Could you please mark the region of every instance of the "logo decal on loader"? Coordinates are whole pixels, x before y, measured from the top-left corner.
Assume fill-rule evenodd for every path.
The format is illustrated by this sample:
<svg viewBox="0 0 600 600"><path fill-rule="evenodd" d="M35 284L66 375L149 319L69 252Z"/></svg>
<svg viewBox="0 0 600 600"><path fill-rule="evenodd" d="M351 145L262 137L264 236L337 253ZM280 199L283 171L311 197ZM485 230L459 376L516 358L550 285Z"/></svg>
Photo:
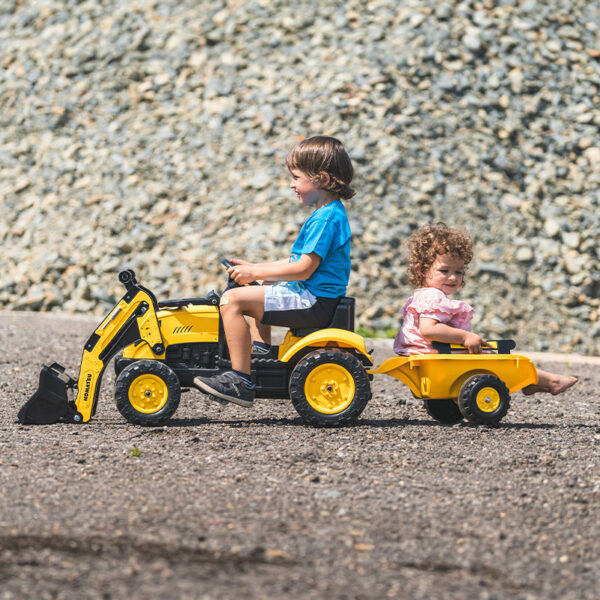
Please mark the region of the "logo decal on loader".
<svg viewBox="0 0 600 600"><path fill-rule="evenodd" d="M87 402L91 385L92 379L92 374L89 372L87 376L86 376L84 393L83 402Z"/></svg>
<svg viewBox="0 0 600 600"><path fill-rule="evenodd" d="M193 326L182 326L174 328L173 333L173 334L177 334L186 333L192 330Z"/></svg>

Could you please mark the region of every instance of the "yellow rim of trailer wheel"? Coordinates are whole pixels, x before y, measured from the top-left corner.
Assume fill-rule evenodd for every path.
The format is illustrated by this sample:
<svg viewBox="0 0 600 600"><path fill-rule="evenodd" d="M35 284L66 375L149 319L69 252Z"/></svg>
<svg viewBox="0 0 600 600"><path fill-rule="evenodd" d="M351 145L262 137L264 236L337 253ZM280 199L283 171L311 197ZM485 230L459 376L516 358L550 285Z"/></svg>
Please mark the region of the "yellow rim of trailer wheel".
<svg viewBox="0 0 600 600"><path fill-rule="evenodd" d="M499 393L494 387L485 387L478 392L476 398L476 403L479 410L486 413L491 413L498 409L501 401Z"/></svg>
<svg viewBox="0 0 600 600"><path fill-rule="evenodd" d="M310 406L320 413L329 414L336 414L346 409L352 402L355 396L355 384L354 379L348 370L342 366L332 363L328 363L316 367L307 376L304 387L305 396Z"/></svg>
<svg viewBox="0 0 600 600"><path fill-rule="evenodd" d="M148 414L156 413L164 407L168 398L168 390L167 385L161 377L150 374L145 374L137 377L130 386L128 395L131 406L137 411L141 413Z"/></svg>

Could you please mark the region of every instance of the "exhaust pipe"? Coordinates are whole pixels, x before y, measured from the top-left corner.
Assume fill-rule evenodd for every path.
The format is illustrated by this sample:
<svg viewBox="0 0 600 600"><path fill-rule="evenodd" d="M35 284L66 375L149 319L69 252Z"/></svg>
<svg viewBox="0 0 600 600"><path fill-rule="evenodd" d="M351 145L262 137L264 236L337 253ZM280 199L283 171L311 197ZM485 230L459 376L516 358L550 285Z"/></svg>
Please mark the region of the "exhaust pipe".
<svg viewBox="0 0 600 600"><path fill-rule="evenodd" d="M65 373L65 368L56 362L52 364L43 366L40 373L38 389L23 406L18 414L18 419L21 424L52 424L61 421L76 423L82 423L82 416L77 410L74 402L68 400L68 391L77 388L77 382Z"/></svg>

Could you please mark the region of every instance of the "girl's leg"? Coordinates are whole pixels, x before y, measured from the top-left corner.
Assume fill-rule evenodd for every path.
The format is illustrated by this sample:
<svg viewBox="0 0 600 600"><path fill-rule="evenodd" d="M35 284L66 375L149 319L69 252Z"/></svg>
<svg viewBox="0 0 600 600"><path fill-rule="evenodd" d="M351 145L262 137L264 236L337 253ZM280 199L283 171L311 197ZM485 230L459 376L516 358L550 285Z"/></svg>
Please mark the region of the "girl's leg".
<svg viewBox="0 0 600 600"><path fill-rule="evenodd" d="M233 369L250 375L251 365L251 339L249 326L245 318L245 314L260 323L264 313L264 290L262 286L248 286L230 289L221 297L220 310Z"/></svg>
<svg viewBox="0 0 600 600"><path fill-rule="evenodd" d="M538 369L538 383L527 386L522 390L525 395L531 395L540 392L546 392L555 395L562 393L575 384L578 380L576 377L565 375L551 373Z"/></svg>

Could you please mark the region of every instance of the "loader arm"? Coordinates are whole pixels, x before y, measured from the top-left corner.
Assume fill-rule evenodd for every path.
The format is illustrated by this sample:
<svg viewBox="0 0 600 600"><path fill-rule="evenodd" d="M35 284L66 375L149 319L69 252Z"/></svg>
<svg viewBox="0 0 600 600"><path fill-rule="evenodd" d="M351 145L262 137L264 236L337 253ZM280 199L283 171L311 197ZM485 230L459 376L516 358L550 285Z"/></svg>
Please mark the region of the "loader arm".
<svg viewBox="0 0 600 600"><path fill-rule="evenodd" d="M95 413L102 379L106 365L117 352L126 346L138 341L147 343L153 354L159 356L164 354L165 349L157 316L158 306L154 293L138 284L132 271L122 271L119 276L120 281L126 286L127 292L97 328L85 344L81 361L78 382L64 373L64 367L56 363L41 370L39 388L22 408L18 416L20 422L24 424L45 424L65 420L73 422L88 422ZM73 403L67 400L67 389L77 389L77 394Z"/></svg>
<svg viewBox="0 0 600 600"><path fill-rule="evenodd" d="M123 298L89 339L84 348L77 387L78 391L75 403L77 411L82 415L83 422L89 421L96 411L97 401L104 369L112 357L126 346L139 340L146 342L154 354L159 355L165 353L155 309L151 299L145 291L139 289L129 303Z"/></svg>

